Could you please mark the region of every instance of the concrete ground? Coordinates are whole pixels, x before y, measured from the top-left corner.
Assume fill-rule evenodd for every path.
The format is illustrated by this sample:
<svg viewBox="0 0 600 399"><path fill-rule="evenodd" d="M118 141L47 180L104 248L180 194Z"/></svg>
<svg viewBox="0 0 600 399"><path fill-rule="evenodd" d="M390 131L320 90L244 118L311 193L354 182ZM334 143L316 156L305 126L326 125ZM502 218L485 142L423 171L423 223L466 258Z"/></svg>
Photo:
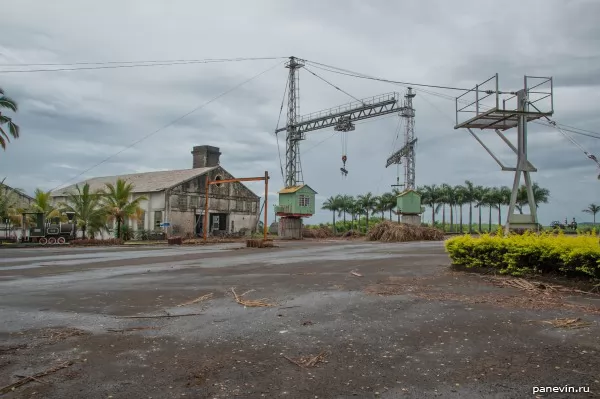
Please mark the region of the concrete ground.
<svg viewBox="0 0 600 399"><path fill-rule="evenodd" d="M36 378L21 386L0 391L7 398L317 398L455 398L594 397L599 390L600 310L598 297L547 290L531 292L493 284L484 276L451 270L441 242L391 244L333 240L278 243L279 248L242 248L240 243L192 247L0 249L0 387L30 376ZM592 324L580 329L555 328L544 320L574 316ZM589 387L591 393L533 393L533 387ZM232 286L238 295L250 290L242 299L263 299L273 307L245 307L234 301ZM212 297L189 303L209 293ZM301 364L312 359L314 367Z"/></svg>

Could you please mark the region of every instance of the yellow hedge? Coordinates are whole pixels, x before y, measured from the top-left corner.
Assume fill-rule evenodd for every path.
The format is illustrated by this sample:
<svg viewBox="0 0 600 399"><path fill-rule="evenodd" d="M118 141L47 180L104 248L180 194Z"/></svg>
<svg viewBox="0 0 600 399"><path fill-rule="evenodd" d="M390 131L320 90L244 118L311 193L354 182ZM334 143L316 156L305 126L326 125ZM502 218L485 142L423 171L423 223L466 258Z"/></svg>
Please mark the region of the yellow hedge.
<svg viewBox="0 0 600 399"><path fill-rule="evenodd" d="M570 277L583 277L600 278L600 242L595 231L575 236L567 236L563 234L545 233L538 234L530 232L521 235L511 234L505 237L500 230L496 235L485 234L478 237L472 237L468 235L451 238L445 242L445 248L455 265L460 265L470 268L498 268L503 273L514 275L524 275L532 272L539 273L554 273L563 274Z"/></svg>

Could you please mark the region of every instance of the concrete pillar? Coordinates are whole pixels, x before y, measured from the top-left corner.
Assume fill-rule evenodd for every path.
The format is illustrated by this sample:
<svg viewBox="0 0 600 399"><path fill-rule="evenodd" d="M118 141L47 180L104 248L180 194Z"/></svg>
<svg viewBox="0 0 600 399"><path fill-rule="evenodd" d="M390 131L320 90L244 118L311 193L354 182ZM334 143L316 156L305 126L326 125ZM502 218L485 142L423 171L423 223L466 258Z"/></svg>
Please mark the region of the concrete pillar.
<svg viewBox="0 0 600 399"><path fill-rule="evenodd" d="M278 230L278 234L279 238L286 239L302 239L302 227L303 223L301 218L287 217L281 217L279 220Z"/></svg>
<svg viewBox="0 0 600 399"><path fill-rule="evenodd" d="M421 216L417 214L403 214L401 218L401 222L404 223L412 225L419 226L421 225Z"/></svg>

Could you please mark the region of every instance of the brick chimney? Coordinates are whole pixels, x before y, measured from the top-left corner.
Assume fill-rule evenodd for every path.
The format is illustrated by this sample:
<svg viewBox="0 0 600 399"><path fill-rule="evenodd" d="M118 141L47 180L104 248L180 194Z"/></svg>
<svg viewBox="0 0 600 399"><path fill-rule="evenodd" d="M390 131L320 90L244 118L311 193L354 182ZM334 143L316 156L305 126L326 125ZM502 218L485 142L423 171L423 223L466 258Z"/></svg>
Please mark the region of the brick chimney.
<svg viewBox="0 0 600 399"><path fill-rule="evenodd" d="M201 146L194 146L192 151L193 159L193 168L197 168L212 167L219 165L219 160L221 153L219 148L212 146L205 145Z"/></svg>

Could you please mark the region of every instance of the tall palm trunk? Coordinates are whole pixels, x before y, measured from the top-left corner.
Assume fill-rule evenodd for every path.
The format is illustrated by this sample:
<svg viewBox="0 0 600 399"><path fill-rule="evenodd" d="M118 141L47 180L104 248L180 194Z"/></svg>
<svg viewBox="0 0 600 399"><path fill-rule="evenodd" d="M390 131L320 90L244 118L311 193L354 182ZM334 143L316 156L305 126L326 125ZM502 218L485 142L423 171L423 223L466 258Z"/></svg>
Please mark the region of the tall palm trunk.
<svg viewBox="0 0 600 399"><path fill-rule="evenodd" d="M483 232L482 231L482 214L481 209L482 207L480 206L478 207L479 211L479 233Z"/></svg>
<svg viewBox="0 0 600 399"><path fill-rule="evenodd" d="M498 204L498 225L501 226L502 226L501 217L501 204Z"/></svg>
<svg viewBox="0 0 600 399"><path fill-rule="evenodd" d="M435 227L435 203L432 203L432 227Z"/></svg>
<svg viewBox="0 0 600 399"><path fill-rule="evenodd" d="M121 238L121 218L119 217L117 217L117 237L115 238Z"/></svg>
<svg viewBox="0 0 600 399"><path fill-rule="evenodd" d="M81 229L82 231L82 239L86 239L86 228L87 228L86 224L83 224Z"/></svg>
<svg viewBox="0 0 600 399"><path fill-rule="evenodd" d="M459 208L460 216L460 232L462 235L463 231L463 207L461 204Z"/></svg>
<svg viewBox="0 0 600 399"><path fill-rule="evenodd" d="M491 232L492 224L492 207L490 204L489 209L488 227L488 232Z"/></svg>
<svg viewBox="0 0 600 399"><path fill-rule="evenodd" d="M442 229L445 233L445 225L446 221L445 216L445 204L443 204L442 211Z"/></svg>
<svg viewBox="0 0 600 399"><path fill-rule="evenodd" d="M469 230L468 230L471 235L472 233L472 202L469 202Z"/></svg>
<svg viewBox="0 0 600 399"><path fill-rule="evenodd" d="M334 211L332 212L333 216L333 232L335 235L336 231L336 227L335 216L336 211Z"/></svg>
<svg viewBox="0 0 600 399"><path fill-rule="evenodd" d="M453 214L453 207L454 206L450 205L450 231L452 232L454 231Z"/></svg>

